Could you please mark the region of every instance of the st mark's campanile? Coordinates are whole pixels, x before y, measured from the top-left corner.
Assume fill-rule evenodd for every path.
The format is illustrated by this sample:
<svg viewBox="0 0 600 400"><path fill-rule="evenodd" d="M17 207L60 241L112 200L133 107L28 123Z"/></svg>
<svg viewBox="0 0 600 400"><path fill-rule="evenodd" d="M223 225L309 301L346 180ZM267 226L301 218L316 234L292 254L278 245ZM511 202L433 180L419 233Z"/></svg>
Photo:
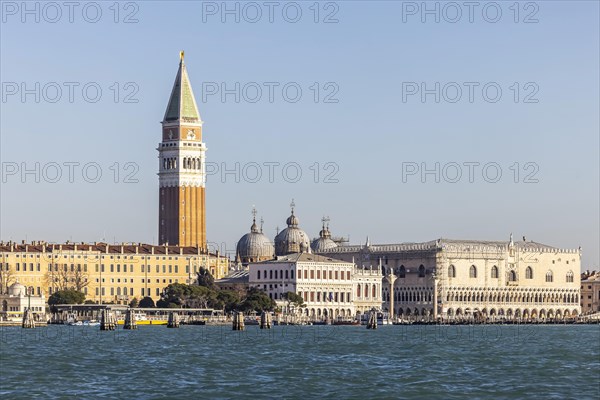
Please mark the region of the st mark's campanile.
<svg viewBox="0 0 600 400"><path fill-rule="evenodd" d="M162 124L162 140L158 147L159 157L159 244L206 247L205 176L205 153L207 149L202 140L202 122L186 69L183 52L181 52L179 67Z"/></svg>

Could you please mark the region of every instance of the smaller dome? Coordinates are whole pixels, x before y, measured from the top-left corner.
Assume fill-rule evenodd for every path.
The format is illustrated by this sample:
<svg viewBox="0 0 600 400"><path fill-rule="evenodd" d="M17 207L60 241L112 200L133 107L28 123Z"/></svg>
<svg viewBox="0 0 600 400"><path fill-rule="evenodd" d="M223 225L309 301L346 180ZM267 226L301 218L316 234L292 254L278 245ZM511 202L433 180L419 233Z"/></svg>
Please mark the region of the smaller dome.
<svg viewBox="0 0 600 400"><path fill-rule="evenodd" d="M320 237L320 238L313 240L311 244L311 247L314 253L324 252L325 251L333 248L337 248L339 246L332 240L333 239Z"/></svg>
<svg viewBox="0 0 600 400"><path fill-rule="evenodd" d="M17 281L9 287L9 295L18 296L25 296L27 292L27 288L23 285L21 284Z"/></svg>
<svg viewBox="0 0 600 400"><path fill-rule="evenodd" d="M311 244L312 251L316 253L326 251L326 250L338 247L337 243L334 242L331 238L331 234L328 224L326 227L325 223L326 219L324 221L322 229L319 233L319 238L313 240Z"/></svg>
<svg viewBox="0 0 600 400"><path fill-rule="evenodd" d="M292 211L291 216L287 218L286 222L289 228L290 227L298 227L299 223L299 219L295 216L293 210Z"/></svg>

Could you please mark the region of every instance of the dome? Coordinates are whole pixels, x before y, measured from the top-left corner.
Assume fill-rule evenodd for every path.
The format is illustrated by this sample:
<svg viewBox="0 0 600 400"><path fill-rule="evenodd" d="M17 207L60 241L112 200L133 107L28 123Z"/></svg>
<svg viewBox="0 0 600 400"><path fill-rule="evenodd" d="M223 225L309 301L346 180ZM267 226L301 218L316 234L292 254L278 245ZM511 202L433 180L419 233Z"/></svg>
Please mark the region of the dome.
<svg viewBox="0 0 600 400"><path fill-rule="evenodd" d="M329 226L324 224L323 223L323 227L319 234L319 238L313 240L311 244L311 249L312 247L313 252L317 253L326 251L326 250L338 247L337 243L334 242L331 238L331 234L329 230Z"/></svg>
<svg viewBox="0 0 600 400"><path fill-rule="evenodd" d="M23 285L21 284L17 281L9 287L8 292L9 290L9 295L18 296L25 296L27 292L27 288Z"/></svg>
<svg viewBox="0 0 600 400"><path fill-rule="evenodd" d="M337 248L338 246L332 239L328 238L323 238L321 237L316 239L311 243L311 247L313 251L313 252L317 253L326 251L333 248Z"/></svg>
<svg viewBox="0 0 600 400"><path fill-rule="evenodd" d="M251 228L251 232L248 233L241 237L237 244L236 252L239 257L244 263L272 259L275 253L273 244L266 235L263 234L261 230L259 230L254 219Z"/></svg>
<svg viewBox="0 0 600 400"><path fill-rule="evenodd" d="M295 216L293 210L292 213L288 219L286 220L286 224L290 227L298 227L299 223L299 219Z"/></svg>
<svg viewBox="0 0 600 400"><path fill-rule="evenodd" d="M275 238L275 251L277 256L281 256L293 253L310 252L310 241L308 235L298 227L299 223L299 219L294 214L293 207L292 212L286 221L288 227L280 232Z"/></svg>

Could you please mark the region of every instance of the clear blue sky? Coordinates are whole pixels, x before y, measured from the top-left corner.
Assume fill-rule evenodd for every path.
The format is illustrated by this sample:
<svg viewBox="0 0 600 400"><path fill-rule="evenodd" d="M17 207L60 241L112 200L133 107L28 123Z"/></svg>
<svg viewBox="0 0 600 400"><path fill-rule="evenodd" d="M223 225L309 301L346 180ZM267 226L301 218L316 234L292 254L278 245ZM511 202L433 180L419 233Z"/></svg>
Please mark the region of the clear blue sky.
<svg viewBox="0 0 600 400"><path fill-rule="evenodd" d="M456 11L440 3L440 23L410 7L422 3L357 1L320 4L317 24L313 2L298 2L303 16L294 24L296 8L279 2L269 23L269 10L262 6L262 17L252 24L257 11L239 2L240 23L230 14L222 23L221 2L178 2L144 1L121 5L116 24L113 2L99 2L102 14L97 24L94 7L83 1L73 12L73 22L69 22L69 9L63 8L60 16L39 2L39 23L16 2L2 2L1 36L1 156L5 175L1 193L1 239L6 240L89 241L102 240L157 242L157 144L160 140L160 127L182 48L203 119L208 161L232 169L238 161L252 179L252 162L262 165L263 176L256 184L218 174L209 176L207 185L208 239L230 250L250 226L252 204L265 220L265 232L273 238L277 226L284 228L292 197L303 229L311 236L317 236L322 215L329 215L334 235L349 235L352 243L363 242L368 234L374 243L432 240L439 237L474 239L507 240L509 234L564 248L584 247L582 268L598 267L599 219L599 2L543 1L520 7L517 24L513 2L499 2L503 16L493 24L496 10L488 7L482 16L483 2L474 11L472 24L466 6L455 24ZM232 88L254 82L263 88L262 98L254 103L255 87L248 84L238 104L233 96L201 94L214 83ZM432 168L440 162L440 183L433 175L401 177L408 164ZM407 95L412 82L432 88L440 81L440 103L433 96ZM299 183L285 182L280 167L295 161L303 170ZM84 181L81 166L97 162L103 173L97 184ZM282 86L293 81L302 89L302 97L295 103L283 99ZM497 183L486 182L480 167L496 162L503 174ZM482 86L491 82L503 92L496 103L483 99ZM40 162L40 183L34 175L8 174L13 166L33 168ZM124 183L127 162L137 165L136 183ZM335 163L337 183L324 183L327 162ZM34 92L36 81L40 83L38 104L33 93L21 98L22 83ZM469 161L479 163L472 183L467 177ZM63 176L52 184L54 162L61 165ZM464 176L455 183L448 182L455 176L454 162L461 166ZM267 177L269 162L278 162L273 183ZM78 162L72 184L68 176L67 162ZM267 82L276 82L273 101L269 102ZM110 166L119 162L120 175L116 184ZM473 102L469 102L467 82L475 82ZM70 103L67 82L78 82ZM94 86L102 88L102 97L93 104ZM454 104L455 84L462 87L462 97ZM314 163L320 163L319 183L314 183ZM535 170L536 183L524 183L527 174ZM335 92L336 103L325 102L326 95ZM519 163L518 183L514 183L514 163ZM81 88L92 81L90 88L85 99ZM55 102L57 86L62 86L62 97ZM127 15L139 22L124 24ZM314 82L320 86L316 104ZM115 81L120 88L115 104ZM494 179L493 168L485 178Z"/></svg>

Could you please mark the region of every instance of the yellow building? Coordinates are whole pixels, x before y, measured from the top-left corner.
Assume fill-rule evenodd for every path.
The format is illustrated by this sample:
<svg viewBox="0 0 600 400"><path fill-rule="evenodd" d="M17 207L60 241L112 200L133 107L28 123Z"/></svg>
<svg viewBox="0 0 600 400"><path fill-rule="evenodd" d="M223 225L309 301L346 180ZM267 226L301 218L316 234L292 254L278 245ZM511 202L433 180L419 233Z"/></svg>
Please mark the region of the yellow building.
<svg viewBox="0 0 600 400"><path fill-rule="evenodd" d="M17 281L26 286L33 287L36 295L45 295L47 299L55 291L70 288L75 288L85 293L88 300L126 304L134 298L140 299L146 296L158 300L163 289L171 283L182 283L191 284L195 282L197 273L201 267L207 268L215 278L219 279L227 274L229 267L229 259L217 254L213 254L200 247L166 246L157 246L146 244L131 244L111 245L104 243L75 243L53 244L42 242L16 244L13 242L0 242L0 291L5 293L10 285Z"/></svg>

